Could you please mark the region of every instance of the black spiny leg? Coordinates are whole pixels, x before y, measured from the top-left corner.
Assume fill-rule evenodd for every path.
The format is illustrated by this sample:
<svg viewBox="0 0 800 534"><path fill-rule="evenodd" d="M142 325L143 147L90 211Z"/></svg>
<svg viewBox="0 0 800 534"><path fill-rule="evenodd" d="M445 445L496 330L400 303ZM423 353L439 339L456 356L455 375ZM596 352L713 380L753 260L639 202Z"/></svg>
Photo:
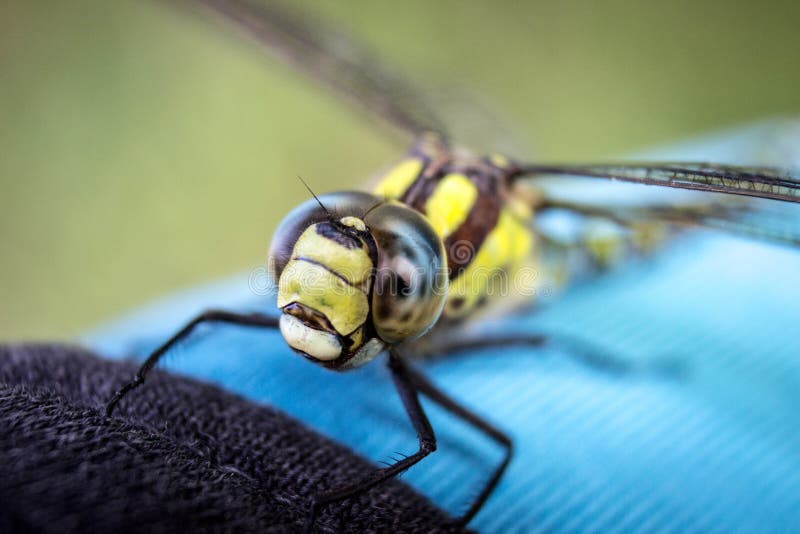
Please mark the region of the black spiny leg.
<svg viewBox="0 0 800 534"><path fill-rule="evenodd" d="M504 458L494 471L466 512L457 520L461 526L468 524L481 508L499 482L513 455L513 443L510 437L473 412L459 404L440 390L424 375L411 367L406 367L406 373L418 391L443 408L481 431L501 445L505 450Z"/></svg>
<svg viewBox="0 0 800 534"><path fill-rule="evenodd" d="M681 369L673 364L680 363L668 360L645 363L641 365L614 357L578 339L559 336L555 339L533 334L511 334L501 337L488 338L460 341L456 340L437 346L434 350L442 354L450 354L466 350L496 348L515 346L540 347L548 343L563 345L570 356L585 365L611 374L624 375L639 373L651 373L661 376L672 376ZM466 525L476 515L501 479L513 455L513 442L509 436L441 391L420 372L400 362L404 368L405 376L409 378L416 390L455 416L463 420L493 439L505 449L505 455L468 509L458 520L459 525Z"/></svg>
<svg viewBox="0 0 800 534"><path fill-rule="evenodd" d="M387 467L376 470L371 477L353 484L337 488L314 497L306 525L306 532L310 532L313 527L317 514L321 508L331 503L343 500L366 491L387 480L396 476L417 463L436 449L436 441L434 432L420 403L412 372L399 355L391 349L388 363L390 368L395 386L410 420L417 434L419 442L419 448L417 452L394 463Z"/></svg>
<svg viewBox="0 0 800 534"><path fill-rule="evenodd" d="M198 324L206 322L219 322L251 327L268 328L278 328L278 319L260 314L241 314L220 310L210 310L201 314L191 321L151 354L143 363L132 380L124 385L112 398L106 406L106 415L111 416L115 407L125 395L143 383L147 375L157 363L162 356L174 345L189 335Z"/></svg>

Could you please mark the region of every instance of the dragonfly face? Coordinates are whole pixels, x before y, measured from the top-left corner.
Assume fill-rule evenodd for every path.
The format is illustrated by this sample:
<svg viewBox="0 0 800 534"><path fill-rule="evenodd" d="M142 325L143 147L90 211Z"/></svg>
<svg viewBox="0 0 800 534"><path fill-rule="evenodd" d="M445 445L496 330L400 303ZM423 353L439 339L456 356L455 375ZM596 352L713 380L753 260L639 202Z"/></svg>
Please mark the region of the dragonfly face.
<svg viewBox="0 0 800 534"><path fill-rule="evenodd" d="M347 192L327 195L308 201L291 212L277 229L270 252L270 262L274 278L278 280L278 306L281 310L280 331L291 349L326 367L339 370L356 367L370 361L387 346L419 337L435 324L442 312L448 289L447 262L442 243L425 217L404 205L365 193Z"/></svg>

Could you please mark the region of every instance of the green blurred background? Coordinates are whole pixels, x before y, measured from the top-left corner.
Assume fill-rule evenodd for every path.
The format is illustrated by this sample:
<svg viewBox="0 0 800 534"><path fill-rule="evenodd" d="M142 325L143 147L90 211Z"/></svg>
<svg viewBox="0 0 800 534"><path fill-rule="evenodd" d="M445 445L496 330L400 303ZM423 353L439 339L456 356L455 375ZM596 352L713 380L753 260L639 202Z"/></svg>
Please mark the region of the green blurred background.
<svg viewBox="0 0 800 534"><path fill-rule="evenodd" d="M0 339L67 337L165 292L263 264L271 232L285 212L308 195L295 178L300 173L319 191L356 187L403 152L405 140L379 127L263 54L250 42L236 39L227 28L175 7L144 1L55 1L0 0ZM547 160L591 160L767 116L800 113L800 9L797 2L474 2L301 2L305 9L357 36L451 104L466 94L480 102L483 112L463 115L500 116L519 137L515 152ZM467 138L489 139L489 120L478 136L473 126ZM450 104L446 113L456 124L464 117Z"/></svg>

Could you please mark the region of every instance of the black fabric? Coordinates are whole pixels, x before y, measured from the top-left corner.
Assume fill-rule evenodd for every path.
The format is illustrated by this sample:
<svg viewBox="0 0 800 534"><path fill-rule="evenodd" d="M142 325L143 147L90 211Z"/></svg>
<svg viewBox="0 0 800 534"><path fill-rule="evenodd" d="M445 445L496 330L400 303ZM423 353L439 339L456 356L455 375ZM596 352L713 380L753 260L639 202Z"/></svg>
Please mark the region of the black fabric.
<svg viewBox="0 0 800 534"><path fill-rule="evenodd" d="M57 345L0 346L0 531L91 532L203 530L294 532L302 529L310 494L366 476L375 466L273 409L255 404L210 385L156 371L145 384L122 401L112 419L104 417L103 408L112 391L133 375L135 365L104 360L76 347ZM320 531L438 532L455 530L445 514L401 482L392 481L362 496L327 508L315 523Z"/></svg>

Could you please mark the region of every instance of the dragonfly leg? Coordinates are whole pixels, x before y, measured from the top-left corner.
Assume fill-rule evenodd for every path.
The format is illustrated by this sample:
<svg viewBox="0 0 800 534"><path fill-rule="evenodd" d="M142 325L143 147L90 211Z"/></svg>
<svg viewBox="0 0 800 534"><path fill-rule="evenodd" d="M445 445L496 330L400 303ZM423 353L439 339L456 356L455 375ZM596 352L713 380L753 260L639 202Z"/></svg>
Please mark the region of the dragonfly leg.
<svg viewBox="0 0 800 534"><path fill-rule="evenodd" d="M677 358L668 357L649 359L645 361L637 361L616 356L590 342L568 335L552 335L548 336L535 334L514 333L504 335L468 340L446 341L434 347L431 352L438 354L452 354L464 351L518 346L536 348L548 345L562 348L565 354L579 363L595 370L614 375L649 375L664 378L674 378L682 376L686 371L682 362Z"/></svg>
<svg viewBox="0 0 800 534"><path fill-rule="evenodd" d="M502 446L504 450L504 455L503 459L494 470L490 478L484 485L478 495L470 505L469 509L457 520L460 525L466 525L477 514L500 480L508 465L513 455L513 442L509 436L473 412L461 405L443 392L424 375L411 367L407 367L406 372L409 377L419 392L452 414L478 429Z"/></svg>
<svg viewBox="0 0 800 534"><path fill-rule="evenodd" d="M415 376L399 355L391 349L388 363L396 389L400 397L407 414L418 436L419 446L417 452L399 460L385 468L378 469L368 478L353 484L344 486L319 494L313 499L306 525L306 532L310 532L316 519L317 513L326 505L343 500L366 491L385 481L398 475L417 463L431 453L437 448L434 432L419 400L418 392L413 377Z"/></svg>
<svg viewBox="0 0 800 534"><path fill-rule="evenodd" d="M154 367L163 355L173 346L191 334L195 327L201 323L218 322L251 327L268 328L278 328L278 319L260 314L242 314L220 310L208 310L192 320L156 350L150 354L135 374L134 378L117 391L106 406L106 415L110 417L119 401L132 390L143 384L147 375Z"/></svg>

